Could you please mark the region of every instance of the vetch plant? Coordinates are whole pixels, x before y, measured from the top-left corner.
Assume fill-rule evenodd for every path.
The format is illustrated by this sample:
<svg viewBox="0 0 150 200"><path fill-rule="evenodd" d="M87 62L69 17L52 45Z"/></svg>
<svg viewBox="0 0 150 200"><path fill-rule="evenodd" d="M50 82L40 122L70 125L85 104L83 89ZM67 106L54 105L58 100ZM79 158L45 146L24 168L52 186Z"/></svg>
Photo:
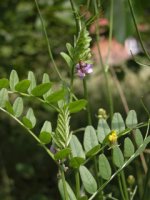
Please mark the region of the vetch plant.
<svg viewBox="0 0 150 200"><path fill-rule="evenodd" d="M125 171L127 166L144 151L146 147L150 142L150 136L148 135L149 125L149 120L146 122L138 122L136 111L130 110L124 120L120 113L116 112L112 114L111 120L104 109L99 109L97 118L97 127L93 127L91 115L86 82L88 77L87 75L92 76L93 68L91 57L90 45L91 39L86 26L86 22L81 21L78 13L73 1L70 1L76 21L78 31L73 44L66 43L67 53L61 52L61 55L68 65L70 73L70 81L68 84L60 75L60 80L61 84L59 88L55 89L55 83L51 82L48 73L43 73L41 84L37 84L35 74L30 70L26 79L20 80L17 71L12 70L9 78L0 78L0 110L12 118L26 130L46 152L55 163L58 168L58 186L62 200L69 200L116 199L114 192L105 190L109 185L113 179L117 179L120 199L127 200L133 200L137 190L137 184L133 175L126 177ZM56 129L49 120L45 121L39 133L34 133L34 127L38 125L38 120L35 115L33 107L26 108L24 97L33 99L55 110L58 113ZM73 130L69 123L73 113L77 113L84 109L87 111L87 124L84 128L79 126L77 130ZM73 86L75 76L79 76L83 82L84 94L84 99L79 99L76 95ZM147 126L147 131L144 138L140 128ZM77 133L80 132L83 134L83 140L79 140ZM35 0L42 22L43 20L37 2ZM54 62L50 47L48 42L50 56ZM15 101L9 97L15 93ZM73 181L68 181L71 175ZM60 74L55 63L56 71ZM45 27L43 23L44 32ZM45 31L46 40L47 35Z"/></svg>

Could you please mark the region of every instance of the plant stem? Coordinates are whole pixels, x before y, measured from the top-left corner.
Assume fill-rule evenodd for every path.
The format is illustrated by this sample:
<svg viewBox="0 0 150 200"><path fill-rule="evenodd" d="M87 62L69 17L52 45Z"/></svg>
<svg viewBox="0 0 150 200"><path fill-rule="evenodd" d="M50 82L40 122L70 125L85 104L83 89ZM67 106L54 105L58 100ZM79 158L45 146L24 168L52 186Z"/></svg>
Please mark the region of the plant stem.
<svg viewBox="0 0 150 200"><path fill-rule="evenodd" d="M137 25L135 14L133 8L133 4L132 6L131 0L128 0L128 2L130 9L133 20L136 30L137 33L140 41L141 46L145 54L150 61L150 56L146 50L143 43L140 32L139 31Z"/></svg>
<svg viewBox="0 0 150 200"><path fill-rule="evenodd" d="M99 27L98 29L99 24L98 26L99 15L96 2L95 0L94 3L95 13L97 17L96 30L96 40L98 51L99 56L100 60L100 64L102 68L105 79L106 84L106 88L108 97L108 102L109 104L110 116L112 120L113 112L113 103L111 90L109 84L109 80L107 67L104 65L101 54L99 46L99 40L100 42L99 33Z"/></svg>
<svg viewBox="0 0 150 200"><path fill-rule="evenodd" d="M119 187L121 194L123 200L127 200L126 199L124 195L123 189L121 181L120 174L118 174L118 179Z"/></svg>
<svg viewBox="0 0 150 200"><path fill-rule="evenodd" d="M61 175L63 186L64 192L64 196L65 200L69 200L68 195L66 183L65 178L64 170L62 165L59 165Z"/></svg>
<svg viewBox="0 0 150 200"><path fill-rule="evenodd" d="M77 37L81 29L81 25L80 21L79 16L75 7L74 2L73 0L70 0L70 2L74 16L76 24L76 31L77 35L76 33Z"/></svg>
<svg viewBox="0 0 150 200"><path fill-rule="evenodd" d="M87 88L86 77L83 79L84 96L84 97L87 101L88 103L87 104L87 108L88 120L88 124L91 125L92 123L90 110L90 106L88 96Z"/></svg>
<svg viewBox="0 0 150 200"><path fill-rule="evenodd" d="M129 200L128 192L125 178L124 171L122 171L120 172L122 183L123 188L126 200Z"/></svg>
<svg viewBox="0 0 150 200"><path fill-rule="evenodd" d="M29 129L17 118L15 116L8 112L4 109L0 107L0 110L7 114L7 115L11 117L16 121L19 123L17 124L20 124L26 131L27 129L27 132L37 141L35 142L39 142L37 143L41 145L39 146L43 146L41 147L45 149L45 150L52 159L54 160L54 156L48 148L43 144L41 142L37 136Z"/></svg>
<svg viewBox="0 0 150 200"><path fill-rule="evenodd" d="M99 188L101 184L100 183L100 179L98 175L98 171L97 160L96 156L94 156L94 168L96 180L98 187ZM102 191L100 191L97 196L98 196L98 199L103 200L103 195Z"/></svg>
<svg viewBox="0 0 150 200"><path fill-rule="evenodd" d="M75 172L75 176L76 186L76 196L78 200L80 197L80 181L78 168Z"/></svg>
<svg viewBox="0 0 150 200"><path fill-rule="evenodd" d="M52 62L56 72L58 75L61 81L62 80L63 82L63 79L61 75L55 62L52 54L51 48L48 37L44 22L43 18L41 14L41 13L37 0L35 0L35 3L38 11L42 26L44 34L46 39L46 44L47 42L49 56Z"/></svg>

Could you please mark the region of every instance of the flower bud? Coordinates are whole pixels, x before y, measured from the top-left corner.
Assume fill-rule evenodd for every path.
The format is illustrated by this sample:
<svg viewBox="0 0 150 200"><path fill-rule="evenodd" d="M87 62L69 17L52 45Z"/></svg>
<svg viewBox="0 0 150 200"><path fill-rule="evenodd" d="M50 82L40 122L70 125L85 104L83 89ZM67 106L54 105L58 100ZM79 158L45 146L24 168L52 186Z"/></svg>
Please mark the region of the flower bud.
<svg viewBox="0 0 150 200"><path fill-rule="evenodd" d="M127 181L130 186L134 185L135 181L135 179L133 175L129 175L127 179Z"/></svg>

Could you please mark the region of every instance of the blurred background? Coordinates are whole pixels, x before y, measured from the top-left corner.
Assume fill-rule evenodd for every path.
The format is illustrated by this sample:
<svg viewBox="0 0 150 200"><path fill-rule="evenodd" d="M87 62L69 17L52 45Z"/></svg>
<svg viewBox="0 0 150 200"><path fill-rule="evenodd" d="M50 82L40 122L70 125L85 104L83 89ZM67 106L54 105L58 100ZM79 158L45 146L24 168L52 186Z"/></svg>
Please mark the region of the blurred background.
<svg viewBox="0 0 150 200"><path fill-rule="evenodd" d="M45 153L22 128L0 111L0 200L59 200L60 198L57 188L57 168L50 158ZM12 68L18 72L20 79L26 78L29 70L34 72L39 83L42 78L41 74L45 72L49 74L51 80L57 83L59 79L53 69L53 65L48 55L47 46L42 29L40 19L34 1L24 0L0 0L0 78L4 77L8 78ZM111 67L110 80L110 85L113 97L114 111L119 112L125 117L128 108L136 110L139 122L147 120L147 115L141 103L141 98L148 109L150 106L150 71L148 67L142 67L133 60L129 50L131 50L142 63L149 63L140 46L128 5L126 0L115 0L114 9L114 21L112 45L107 64ZM73 37L76 32L73 16L69 0L38 0L42 15L44 19L54 58L62 75L69 81L69 73L65 61L60 57L60 52L66 51L65 44L68 42L73 43ZM92 38L91 47L93 55L94 71L88 79L91 107L94 126L97 127L97 112L99 108L105 108L109 115L109 109L106 94L106 85L101 66L99 62L98 51L96 46L95 21L88 27ZM138 24L138 28L142 36L144 44L150 54L150 1L144 0L137 0L133 2ZM99 11L100 19L98 20L100 41L99 46L101 50L103 60L106 60L108 53L108 43L110 8L110 0L106 1L102 0ZM35 114L38 120L38 124L34 130L38 134L44 120L49 119L55 126L57 114L54 111L35 102L25 99L26 105L34 108ZM75 0L76 3L82 16L86 19L94 14L94 7L92 1L87 11L87 1L83 0ZM72 129L83 127L86 125L86 113L82 112L73 116L71 122ZM83 98L82 81L77 77L74 86L75 92L77 96ZM141 176L143 172L139 162L137 162ZM123 104L120 96L125 99L125 103ZM129 173L135 172L131 167ZM114 185L111 190L116 190ZM139 193L142 194L142 186Z"/></svg>

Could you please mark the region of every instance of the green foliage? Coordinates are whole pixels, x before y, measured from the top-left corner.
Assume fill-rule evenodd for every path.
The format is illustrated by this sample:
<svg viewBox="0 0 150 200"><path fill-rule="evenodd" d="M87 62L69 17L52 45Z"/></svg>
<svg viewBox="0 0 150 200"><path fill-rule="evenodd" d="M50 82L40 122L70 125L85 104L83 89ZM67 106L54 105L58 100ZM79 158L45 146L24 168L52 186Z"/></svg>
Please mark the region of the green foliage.
<svg viewBox="0 0 150 200"><path fill-rule="evenodd" d="M31 92L32 95L37 96L38 96L38 97L43 95L49 91L52 85L51 83L43 83L39 85L34 88Z"/></svg>
<svg viewBox="0 0 150 200"><path fill-rule="evenodd" d="M103 142L106 136L110 133L110 129L105 119L99 119L98 124L97 130L98 138L101 144Z"/></svg>
<svg viewBox="0 0 150 200"><path fill-rule="evenodd" d="M68 197L69 195L69 200L77 200L74 193L71 188L69 184L65 181L67 189ZM58 183L58 187L62 198L63 200L67 200L65 198L64 192L64 189L62 179L60 179Z"/></svg>
<svg viewBox="0 0 150 200"><path fill-rule="evenodd" d="M53 135L53 140L56 145L58 149L62 149L68 147L71 137L70 127L69 122L70 122L70 118L68 108L62 108L59 110L59 114L58 117L56 130L54 134Z"/></svg>
<svg viewBox="0 0 150 200"><path fill-rule="evenodd" d="M135 132L134 137L135 135L135 141L138 148L142 143L143 145L143 137L140 130L138 129L136 129Z"/></svg>
<svg viewBox="0 0 150 200"><path fill-rule="evenodd" d="M59 101L60 100L64 99L65 95L65 91L66 90L62 89L61 90L54 92L47 97L46 96L46 101L50 103L54 103Z"/></svg>
<svg viewBox="0 0 150 200"><path fill-rule="evenodd" d="M50 143L51 139L52 130L51 123L49 121L45 121L40 132L39 137L40 141L45 144L46 144Z"/></svg>
<svg viewBox="0 0 150 200"><path fill-rule="evenodd" d="M70 155L71 151L70 148L65 148L57 152L54 156L55 159L58 160L62 160L66 158Z"/></svg>
<svg viewBox="0 0 150 200"><path fill-rule="evenodd" d="M70 113L74 113L78 112L83 109L84 109L87 104L87 101L83 99L79 99L81 100L77 100L70 103L69 104L68 106Z"/></svg>
<svg viewBox="0 0 150 200"><path fill-rule="evenodd" d="M3 107L1 108L5 107L6 101L8 101L8 93L7 89L4 88L0 90L0 107Z"/></svg>
<svg viewBox="0 0 150 200"><path fill-rule="evenodd" d="M34 115L33 109L31 108L29 108L27 112L26 116L23 117L23 121L24 125L28 127L30 129L34 128L34 127L36 123L36 119Z"/></svg>
<svg viewBox="0 0 150 200"><path fill-rule="evenodd" d="M13 71L12 69L9 80L10 85L10 89L13 91L15 91L15 87L19 81L19 78L17 73L14 69Z"/></svg>
<svg viewBox="0 0 150 200"><path fill-rule="evenodd" d="M114 165L115 165L119 168L121 168L122 167L124 163L124 159L121 149L117 146L116 145L113 149L113 161Z"/></svg>
<svg viewBox="0 0 150 200"><path fill-rule="evenodd" d="M111 176L111 168L109 162L104 154L101 154L99 157L99 162L98 160L99 166L99 172L101 177L106 180L109 180Z"/></svg>
<svg viewBox="0 0 150 200"><path fill-rule="evenodd" d="M126 138L124 142L124 154L125 158L127 158L131 157L134 153L135 149L133 144L131 140L129 139L131 138Z"/></svg>
<svg viewBox="0 0 150 200"><path fill-rule="evenodd" d="M84 137L84 141L83 142L86 153L87 152L94 148L94 147L98 145L98 141L95 129L91 126L87 126L85 130Z"/></svg>
<svg viewBox="0 0 150 200"><path fill-rule="evenodd" d="M31 94L31 92L36 86L36 81L34 73L31 71L29 71L28 74L28 80L30 81L30 85L28 89L29 94Z"/></svg>
<svg viewBox="0 0 150 200"><path fill-rule="evenodd" d="M72 152L72 156L74 157L78 157L85 158L85 153L84 152L81 144L77 137L74 135L73 134L70 141L70 145Z"/></svg>
<svg viewBox="0 0 150 200"><path fill-rule="evenodd" d="M15 85L15 90L19 92L26 93L30 85L30 80L26 80L28 79L24 80L23 80L19 82Z"/></svg>
<svg viewBox="0 0 150 200"><path fill-rule="evenodd" d="M13 111L15 112L13 112L16 118L17 117L18 119L18 116L19 118L23 111L23 101L21 97L17 97L13 105Z"/></svg>
<svg viewBox="0 0 150 200"><path fill-rule="evenodd" d="M130 110L126 119L126 124L128 128L135 128L138 122L137 120L137 116L135 111L134 110Z"/></svg>
<svg viewBox="0 0 150 200"><path fill-rule="evenodd" d="M93 176L88 169L84 166L80 166L80 167L79 169L82 182L85 189L88 193L93 194L95 191L96 193L97 188L97 184Z"/></svg>
<svg viewBox="0 0 150 200"><path fill-rule="evenodd" d="M0 89L5 88L7 88L9 86L9 82L8 79L4 78L3 78L1 79L0 80Z"/></svg>
<svg viewBox="0 0 150 200"><path fill-rule="evenodd" d="M120 132L125 130L125 126L124 121L120 113L114 113L112 120L111 126L112 130L116 130L118 134L119 132L120 134Z"/></svg>

